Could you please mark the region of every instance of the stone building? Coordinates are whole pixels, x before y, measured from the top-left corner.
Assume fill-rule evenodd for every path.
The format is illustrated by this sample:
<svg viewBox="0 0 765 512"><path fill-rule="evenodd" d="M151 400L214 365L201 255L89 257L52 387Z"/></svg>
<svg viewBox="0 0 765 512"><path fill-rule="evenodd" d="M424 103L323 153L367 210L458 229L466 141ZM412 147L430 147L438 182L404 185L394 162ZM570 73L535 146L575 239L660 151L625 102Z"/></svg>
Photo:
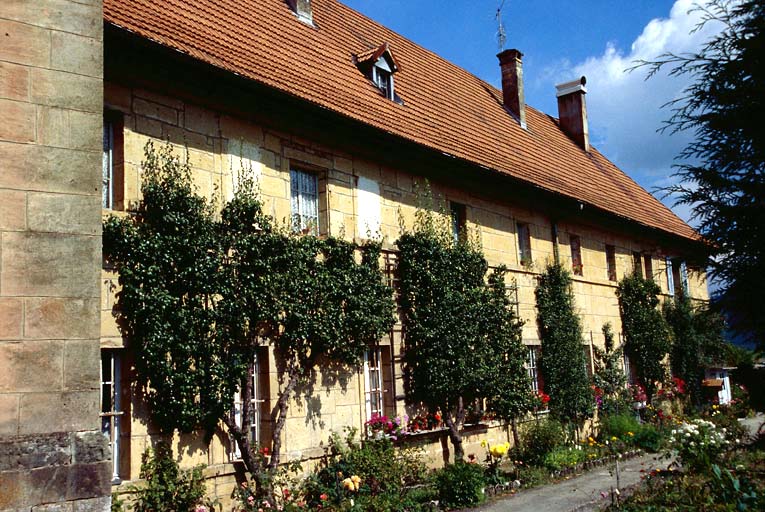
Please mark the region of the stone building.
<svg viewBox="0 0 765 512"><path fill-rule="evenodd" d="M103 69L102 61L103 37L102 7L99 1L38 0L11 0L0 4L0 510L108 510L110 502L109 449L99 425L99 360L101 241L101 211L100 196Z"/></svg>
<svg viewBox="0 0 765 512"><path fill-rule="evenodd" d="M525 322L524 341L529 347L528 370L538 385L535 360L540 344L535 323L534 288L539 270L549 261L561 261L574 273L574 290L587 335L585 353L602 342L601 327L608 320L620 331L615 282L635 267L657 282L667 297L680 292L707 299L703 272L687 272L699 243L695 232L588 143L584 79L558 86L558 119L524 105L522 55L514 49L499 54L502 91L334 0L104 0L102 47L100 18L92 1L45 0L55 7L38 16L46 37L21 36L50 45L32 53L30 43L0 48L0 63L20 76L0 74L0 109L14 120L0 127L0 162L17 170L0 174L2 261L0 268L0 340L0 362L13 368L0 379L0 434L20 453L29 441L30 422L44 426L44 432L97 431L100 365L101 429L108 437L115 457L101 475L117 484L137 478L141 453L159 437L131 381L131 347L116 325L118 277L100 266L99 216L129 211L140 198L141 164L145 142L168 140L190 161L200 193L231 197L235 173L243 167L254 170L267 211L277 220L310 220L320 232L360 240L379 232L386 250L386 269L392 280L400 218L410 226L417 202L416 184L428 179L434 192L447 203L457 229L465 226L477 233L490 264L508 266L515 285L510 291ZM324 379L313 394L291 404L284 437L282 460L319 457L331 431L360 426L376 411L395 416L413 412L404 395L400 364L401 334L399 326L353 370L337 380ZM223 499L229 496L238 456L222 430L208 446L200 436L175 436L172 443L186 465L207 463L210 489ZM280 384L272 352L265 346L258 352L256 414L247 420L255 443L269 440L270 415ZM31 31L33 10L16 0L0 9L0 22ZM480 438L508 439L505 426L488 422L469 427L465 450L474 449ZM410 437L437 459L442 457L442 433L430 432ZM34 363L38 372L41 362L63 375L54 393L50 378L21 375ZM75 26L57 37L57 23L75 23L60 15L65 3L83 11ZM21 454L11 466L29 473ZM76 470L80 460L73 455L63 466ZM60 434L73 443L87 434ZM82 402L66 401L81 389ZM30 160L41 170L27 173Z"/></svg>

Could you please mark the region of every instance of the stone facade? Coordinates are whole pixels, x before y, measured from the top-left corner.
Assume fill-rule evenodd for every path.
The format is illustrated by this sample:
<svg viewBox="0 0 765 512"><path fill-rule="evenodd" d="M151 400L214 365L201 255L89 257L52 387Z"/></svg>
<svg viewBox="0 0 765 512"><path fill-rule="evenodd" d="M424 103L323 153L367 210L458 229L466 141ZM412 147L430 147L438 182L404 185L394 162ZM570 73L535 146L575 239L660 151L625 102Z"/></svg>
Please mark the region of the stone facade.
<svg viewBox="0 0 765 512"><path fill-rule="evenodd" d="M375 226L392 258L401 220L411 227L417 202L416 182L423 183L421 168L392 167L352 153L342 147L325 144L236 115L141 86L107 81L105 88L105 108L119 119L122 139L120 168L124 170L124 189L115 192L127 207L139 200L140 168L146 141L169 141L180 156L188 156L199 192L220 201L232 195L234 178L240 168L251 168L256 176L267 213L283 223L290 218L290 169L298 169L317 174L319 187L319 231L359 241L368 236L368 226ZM524 341L532 346L539 343L535 320L534 289L537 273L554 257L553 224L546 212L490 199L479 184L462 189L431 177L432 192L443 199L465 205L467 227L478 234L490 265L506 264L516 285L519 315L525 320ZM619 333L620 321L615 293L616 282L609 279L606 245L614 246L617 279L633 269L634 253L640 253L643 268L648 258L654 277L665 294L669 291L664 256L676 256L639 233L619 231L573 220L557 222L559 259L571 269L570 239L578 235L581 248L582 276L574 276L577 305L584 322L587 342L602 345L601 325L609 320ZM311 459L321 455L331 432L341 432L346 425L362 429L366 418L364 369L333 377L319 373L313 390L306 390L291 404L284 435L282 460ZM237 474L230 445L222 431L206 447L199 436L176 436L172 442L186 464L208 463L209 487L225 503ZM126 415L122 433L121 476L128 481L137 477L141 454L157 437L142 403L123 385ZM399 325L383 342L384 410L389 415L417 414L405 404L400 365L401 334ZM115 319L117 276L106 269L102 276L102 313L101 342L103 348L122 348L130 341L122 339ZM261 358L262 409L266 418L276 401L280 383L272 353L265 348ZM466 435L465 452L481 453L480 439L503 442L511 437L506 427L489 422ZM412 437L410 443L424 448L431 463L438 466L449 453L445 436L430 433ZM529 224L532 262L520 262L516 227L519 222ZM689 276L690 295L699 298L707 298L703 275ZM262 419L261 441L269 442L269 419Z"/></svg>
<svg viewBox="0 0 765 512"><path fill-rule="evenodd" d="M102 81L103 27L101 1L39 0L7 0L0 7L0 177L0 510L108 510L110 502L110 452L99 427L99 270L101 266L100 189L102 130Z"/></svg>

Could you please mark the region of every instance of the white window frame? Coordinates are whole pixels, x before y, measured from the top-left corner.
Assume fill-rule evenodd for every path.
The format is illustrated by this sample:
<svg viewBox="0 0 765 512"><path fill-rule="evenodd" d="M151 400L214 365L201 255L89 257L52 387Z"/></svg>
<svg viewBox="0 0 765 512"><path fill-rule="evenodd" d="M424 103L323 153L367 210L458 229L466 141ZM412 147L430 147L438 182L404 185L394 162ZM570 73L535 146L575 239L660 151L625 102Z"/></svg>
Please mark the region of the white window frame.
<svg viewBox="0 0 765 512"><path fill-rule="evenodd" d="M370 420L374 414L383 415L384 407L384 385L382 369L382 355L380 347L376 347L365 350L364 357L364 362L365 406L367 420Z"/></svg>
<svg viewBox="0 0 765 512"><path fill-rule="evenodd" d="M673 265L671 257L666 257L665 261L666 267L667 280L668 296L675 296L675 287L673 271Z"/></svg>
<svg viewBox="0 0 765 512"><path fill-rule="evenodd" d="M533 257L531 243L531 227L529 223L523 222L516 222L516 233L517 237L519 265L523 266L531 263ZM522 232L525 231L525 237Z"/></svg>
<svg viewBox="0 0 765 512"><path fill-rule="evenodd" d="M100 403L101 411L99 415L101 420L101 431L109 440L112 453L112 482L119 482L120 448L120 421L123 415L121 408L121 381L120 352L115 350L101 350ZM104 375L107 364L109 375ZM109 396L109 402L106 401L106 392Z"/></svg>
<svg viewBox="0 0 765 512"><path fill-rule="evenodd" d="M536 345L527 345L527 354L526 367L528 375L530 379L531 387L531 391L535 393L539 392L539 376L538 359L540 346Z"/></svg>
<svg viewBox="0 0 765 512"><path fill-rule="evenodd" d="M114 123L106 116L104 116L103 123L103 142L102 165L102 209L114 209L114 192L113 188L114 184Z"/></svg>
<svg viewBox="0 0 765 512"><path fill-rule="evenodd" d="M250 417L248 422L243 416L243 404L240 391L235 392L234 397L234 419L237 426L248 435L250 442L253 447L259 446L261 441L261 404L265 402L261 395L262 395L259 383L260 367L260 359L256 353L253 360L253 369L252 373L249 377L252 381L252 394L250 400ZM233 438L231 440L231 453L234 460L241 459L241 453L237 444Z"/></svg>
<svg viewBox="0 0 765 512"><path fill-rule="evenodd" d="M380 57L374 65L372 70L373 74L372 79L375 84L387 99L394 100L395 97L393 72L384 57Z"/></svg>
<svg viewBox="0 0 765 512"><path fill-rule="evenodd" d="M690 297L689 279L688 274L688 270L686 261L680 261L680 269L681 285L683 293L686 297Z"/></svg>
<svg viewBox="0 0 765 512"><path fill-rule="evenodd" d="M314 234L319 234L319 180L316 174L297 169L290 169L290 176L291 204L291 225L293 230L297 232L308 230Z"/></svg>

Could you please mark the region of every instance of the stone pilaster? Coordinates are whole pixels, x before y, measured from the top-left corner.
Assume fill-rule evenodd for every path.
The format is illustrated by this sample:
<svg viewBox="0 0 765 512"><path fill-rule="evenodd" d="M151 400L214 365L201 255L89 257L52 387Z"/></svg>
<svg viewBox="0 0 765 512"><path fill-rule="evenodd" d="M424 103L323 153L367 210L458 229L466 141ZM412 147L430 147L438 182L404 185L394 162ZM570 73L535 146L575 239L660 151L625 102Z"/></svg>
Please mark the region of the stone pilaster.
<svg viewBox="0 0 765 512"><path fill-rule="evenodd" d="M0 490L0 510L61 510L66 512L108 510L111 468L108 443L99 430L99 282L101 262L100 193L103 92L103 28L101 0L5 0L0 3L0 133Z"/></svg>

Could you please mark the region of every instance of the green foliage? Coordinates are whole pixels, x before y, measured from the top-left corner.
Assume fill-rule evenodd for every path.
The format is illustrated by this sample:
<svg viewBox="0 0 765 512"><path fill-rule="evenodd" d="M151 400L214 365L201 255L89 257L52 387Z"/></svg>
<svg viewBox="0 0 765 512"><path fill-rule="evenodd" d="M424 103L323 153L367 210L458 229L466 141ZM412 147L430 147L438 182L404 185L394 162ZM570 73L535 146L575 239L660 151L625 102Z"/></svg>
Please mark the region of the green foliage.
<svg viewBox="0 0 765 512"><path fill-rule="evenodd" d="M532 466L524 466L518 470L518 478L523 488L530 488L548 484L551 480L550 472L546 468L538 466Z"/></svg>
<svg viewBox="0 0 765 512"><path fill-rule="evenodd" d="M636 372L638 378L646 390L649 402L657 390L657 383L665 381L666 371L663 360L670 348L669 331L667 325L658 309L660 289L654 281L645 279L636 271L621 280L618 285L617 294L625 341L625 350Z"/></svg>
<svg viewBox="0 0 765 512"><path fill-rule="evenodd" d="M445 219L432 211L421 209L416 214L417 221L412 232L404 232L396 242L399 249L400 302L405 330L404 376L408 399L416 403L423 403L432 411L441 409L450 428L458 459L462 457L461 441L458 432L465 416L465 404L484 398L501 418L514 417L530 409L528 378L523 366L525 354L521 340L521 323L517 318L506 296L504 276L506 269L498 268L488 276L488 287L485 281L488 265L479 248L466 236L455 241L445 224Z"/></svg>
<svg viewBox="0 0 765 512"><path fill-rule="evenodd" d="M572 279L570 273L559 264L550 264L540 278L536 289L537 319L542 342L540 366L544 379L545 391L550 397L549 406L551 414L566 422L577 421L592 416L594 402L586 369L586 362L583 350L581 321L575 311L574 299L571 289Z"/></svg>
<svg viewBox="0 0 765 512"><path fill-rule="evenodd" d="M543 464L545 456L557 448L563 446L566 440L566 434L563 427L560 422L551 418L547 418L542 420L530 422L524 425L521 437L522 449L522 458L528 464Z"/></svg>
<svg viewBox="0 0 765 512"><path fill-rule="evenodd" d="M164 432L178 429L187 433L201 426L210 433L220 420L228 418L234 392L243 386L261 336L274 344L280 369L288 375L278 401L271 463L277 466L282 432L288 401L300 381L310 378L318 359L355 366L364 350L387 333L394 323L392 290L384 284L379 266L380 244L370 244L360 247L336 238L302 236L277 229L272 219L264 214L251 179L243 178L234 197L217 218L210 203L196 193L192 185L190 167L173 155L169 144L156 151L149 142L143 167L142 203L133 218L110 217L104 224L104 253L119 272L121 288L119 299L123 330L135 348L138 383L142 385L154 420ZM251 473L257 469L245 437L235 434ZM237 429L233 420L226 422L232 432Z"/></svg>
<svg viewBox="0 0 765 512"><path fill-rule="evenodd" d="M671 114L666 127L672 131L690 131L694 137L679 156L682 162L675 176L681 182L667 189L679 203L690 206L699 231L709 243L697 249L710 252L705 265L722 286L721 305L730 315L732 326L765 348L765 317L762 313L762 304L753 298L759 296L765 288L765 245L762 241L765 227L765 145L763 141L762 120L765 116L765 4L759 0L730 1L726 0L708 0L701 3L702 26L708 24L717 29L697 53L676 55L671 53L659 56L656 61L647 63L651 75L664 67L673 75L689 81L680 97L670 103Z"/></svg>
<svg viewBox="0 0 765 512"><path fill-rule="evenodd" d="M628 414L621 414L617 415L608 415L601 418L599 424L600 434L600 438L604 440L608 440L614 437L624 440L634 436L641 429L641 425L637 419L633 416ZM631 431L633 436L629 435Z"/></svg>
<svg viewBox="0 0 765 512"><path fill-rule="evenodd" d="M201 466L188 471L180 470L172 455L172 449L165 442L159 442L153 451L150 447L143 455L139 478L145 480L145 485L134 488L135 494L135 501L132 505L132 509L136 512L190 512L194 510L196 505L205 504L205 489Z"/></svg>
<svg viewBox="0 0 765 512"><path fill-rule="evenodd" d="M634 444L648 452L656 453L662 450L665 444L666 439L663 433L653 425L649 424L642 424L639 430L635 432L634 440Z"/></svg>
<svg viewBox="0 0 765 512"><path fill-rule="evenodd" d="M470 507L480 504L485 498L484 491L485 483L483 468L477 464L468 464L459 462L447 466L437 472L435 479L438 492L440 506L445 510L449 510Z"/></svg>
<svg viewBox="0 0 765 512"><path fill-rule="evenodd" d="M681 296L675 301L667 301L663 307L663 314L672 332L672 345L670 353L670 362L673 375L683 379L694 403L700 404L702 396L701 384L706 369L715 363L719 365L724 355L724 344L723 333L724 323L721 317L704 306L694 307L686 296Z"/></svg>
<svg viewBox="0 0 765 512"><path fill-rule="evenodd" d="M586 456L585 451L577 447L558 447L544 456L544 466L551 471L559 471L568 468L573 468L584 462Z"/></svg>
<svg viewBox="0 0 765 512"><path fill-rule="evenodd" d="M603 329L605 343L604 350L593 345L595 364L594 383L596 387L596 394L599 394L599 409L601 414L617 414L628 410L628 393L626 387L626 379L623 369L623 353L621 349L615 347L613 330L610 323L605 323Z"/></svg>
<svg viewBox="0 0 765 512"><path fill-rule="evenodd" d="M201 426L211 430L227 409L243 370L241 365L229 363L229 353L236 348L216 332L216 315L213 307L219 288L219 270L222 264L211 205L193 191L190 167L173 155L169 145L164 146L157 152L149 142L143 167L142 202L134 217L109 217L104 223L103 242L105 258L119 271L121 290L118 296L123 333L135 348L135 363L138 382L144 386L145 399L157 424L167 433L176 428L183 432L189 432Z"/></svg>
<svg viewBox="0 0 765 512"><path fill-rule="evenodd" d="M311 507L336 507L342 504L348 493L342 486L342 480L355 475L360 478L360 489L352 495L360 510L404 510L402 503L409 503L414 507L409 510L416 510L419 500L431 499L427 493L418 492L413 495L410 487L423 482L426 476L426 467L418 450L397 450L388 439L368 440L361 443L357 440L355 429L350 429L344 441L335 433L330 441L330 453L321 466L304 481L304 488L306 504Z"/></svg>

